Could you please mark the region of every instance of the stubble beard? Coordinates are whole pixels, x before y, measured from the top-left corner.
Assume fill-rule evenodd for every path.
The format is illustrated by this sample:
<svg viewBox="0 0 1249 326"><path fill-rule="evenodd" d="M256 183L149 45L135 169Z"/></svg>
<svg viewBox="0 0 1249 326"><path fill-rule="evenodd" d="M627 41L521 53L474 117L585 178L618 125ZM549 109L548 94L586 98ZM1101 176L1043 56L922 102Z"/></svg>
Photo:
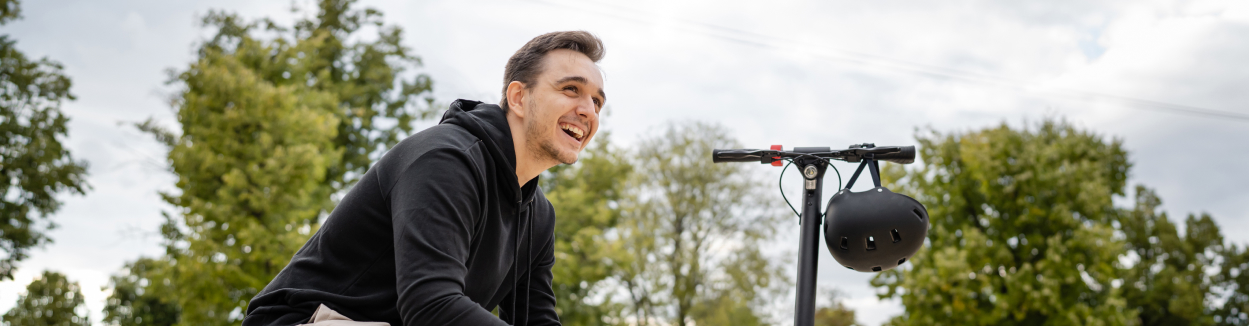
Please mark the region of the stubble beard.
<svg viewBox="0 0 1249 326"><path fill-rule="evenodd" d="M526 146L533 157L543 161L550 160L556 161L565 164L574 164L577 160L576 153L562 153L555 144L552 135L556 135L554 130L556 127L546 124L545 121L539 121L537 114L540 110L535 101L529 100L526 105L527 116L531 118L526 123L526 138L529 142Z"/></svg>

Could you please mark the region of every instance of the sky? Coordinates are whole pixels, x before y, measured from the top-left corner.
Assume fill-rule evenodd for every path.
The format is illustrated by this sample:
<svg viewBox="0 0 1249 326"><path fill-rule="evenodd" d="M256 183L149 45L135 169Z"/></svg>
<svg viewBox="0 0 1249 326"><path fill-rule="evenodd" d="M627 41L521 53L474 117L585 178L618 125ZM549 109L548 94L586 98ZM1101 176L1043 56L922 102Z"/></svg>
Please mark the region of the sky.
<svg viewBox="0 0 1249 326"><path fill-rule="evenodd" d="M610 100L602 125L615 142L627 147L673 121L709 121L725 126L746 146L766 149L768 145L841 147L866 141L884 145L912 145L918 131L960 132L1006 124L1020 128L1048 118L1060 118L1124 144L1133 165L1129 183L1155 188L1172 218L1210 212L1232 242L1249 243L1249 235L1232 231L1249 227L1249 212L1237 204L1249 202L1249 140L1249 2L1228 0L1062 1L1009 2L984 0L920 1L672 1L460 0L399 1L363 0L359 5L381 9L387 22L405 28L404 42L425 62L421 71L433 77L436 98L445 103L458 98L497 101L505 59L532 37L555 30L587 30L603 38L608 53L601 63ZM162 253L158 229L168 208L157 193L175 190L163 147L128 124L150 118L175 126L168 102L168 69L184 69L193 58L192 48L209 33L197 25L197 18L212 9L232 11L249 18L271 17L289 23L294 17L290 1L39 0L22 2L23 19L1 27L29 57L47 57L63 63L77 98L62 107L71 120L67 144L75 157L89 162L91 191L86 196L62 196L65 206L51 218L61 226L49 233L55 243L32 252L11 281L0 282L0 311L7 311L30 281L44 269L61 271L82 285L93 320L99 324L108 278L130 260ZM818 284L840 290L863 324L876 325L903 311L897 300L877 300L868 275L839 268L822 247ZM797 253L797 242L776 241L768 252ZM750 166L753 172L774 177L780 170L767 166ZM778 312L792 309L792 299L778 304ZM796 174L786 182L798 194ZM794 220L784 232L798 233Z"/></svg>

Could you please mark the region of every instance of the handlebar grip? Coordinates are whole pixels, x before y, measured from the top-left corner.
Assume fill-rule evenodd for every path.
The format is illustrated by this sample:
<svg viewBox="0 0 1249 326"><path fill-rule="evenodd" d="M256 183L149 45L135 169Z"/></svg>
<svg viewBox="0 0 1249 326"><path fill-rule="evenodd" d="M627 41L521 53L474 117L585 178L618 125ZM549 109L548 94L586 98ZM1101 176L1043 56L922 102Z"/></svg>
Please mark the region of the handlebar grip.
<svg viewBox="0 0 1249 326"><path fill-rule="evenodd" d="M756 149L713 149L713 163L734 162L762 162L763 151Z"/></svg>
<svg viewBox="0 0 1249 326"><path fill-rule="evenodd" d="M913 163L916 155L916 151L915 146L900 146L900 151L891 153L881 154L877 154L873 157L878 160L891 162L901 164L909 164Z"/></svg>

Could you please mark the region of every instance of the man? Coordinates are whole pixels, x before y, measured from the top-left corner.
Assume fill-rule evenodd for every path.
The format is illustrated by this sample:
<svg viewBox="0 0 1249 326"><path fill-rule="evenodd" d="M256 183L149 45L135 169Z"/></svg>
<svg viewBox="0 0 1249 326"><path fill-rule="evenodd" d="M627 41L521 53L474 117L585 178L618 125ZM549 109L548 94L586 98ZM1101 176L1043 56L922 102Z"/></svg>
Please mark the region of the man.
<svg viewBox="0 0 1249 326"><path fill-rule="evenodd" d="M319 231L297 252L289 264L249 303L244 326L381 322L397 325L559 325L552 287L554 209L537 186L539 173L558 164L573 164L598 129L598 114L605 101L602 75L596 64L604 53L601 40L584 31L550 33L533 38L510 58L505 68L503 99L499 105L457 99L443 116L440 124L409 137L395 146L364 175L333 211ZM499 318L490 312L498 306Z"/></svg>

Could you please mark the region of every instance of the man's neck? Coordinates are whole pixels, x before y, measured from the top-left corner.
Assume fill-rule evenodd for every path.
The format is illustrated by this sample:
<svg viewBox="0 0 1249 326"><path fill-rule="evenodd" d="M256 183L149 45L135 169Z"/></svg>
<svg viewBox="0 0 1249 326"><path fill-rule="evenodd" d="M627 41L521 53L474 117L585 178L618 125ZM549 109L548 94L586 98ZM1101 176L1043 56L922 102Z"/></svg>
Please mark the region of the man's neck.
<svg viewBox="0 0 1249 326"><path fill-rule="evenodd" d="M515 172L518 180L518 185L522 187L528 182L536 177L542 172L558 164L558 162L545 162L546 160L540 159L529 149L528 140L526 136L524 124L519 117L512 114L507 114L507 119L512 136L516 161L516 168Z"/></svg>

